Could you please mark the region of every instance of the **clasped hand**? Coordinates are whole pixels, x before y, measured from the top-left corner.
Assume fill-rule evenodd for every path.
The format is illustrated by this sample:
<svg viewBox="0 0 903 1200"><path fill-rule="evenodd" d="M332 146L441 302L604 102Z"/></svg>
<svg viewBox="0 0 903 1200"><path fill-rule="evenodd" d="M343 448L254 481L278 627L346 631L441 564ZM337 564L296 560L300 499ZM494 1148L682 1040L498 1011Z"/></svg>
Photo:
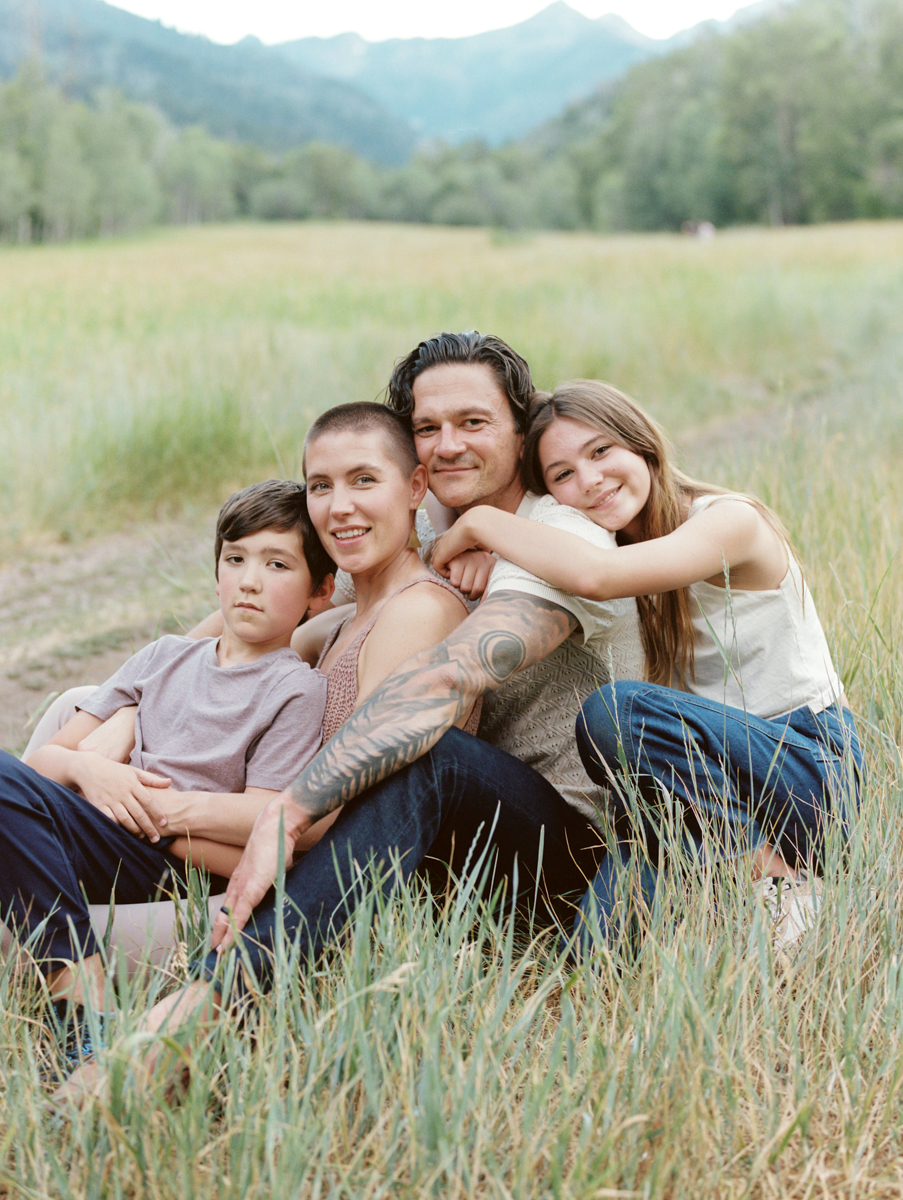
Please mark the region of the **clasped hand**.
<svg viewBox="0 0 903 1200"><path fill-rule="evenodd" d="M448 531L439 537L433 546L430 562L434 569L446 578L459 591L473 600L481 597L486 590L496 560L493 554L479 547L474 539L470 537L461 517Z"/></svg>
<svg viewBox="0 0 903 1200"><path fill-rule="evenodd" d="M146 837L152 842L158 841L168 822L160 793L161 789L169 789L169 778L120 762L113 762L102 755L88 751L78 751L76 760L78 767L77 783L83 796L112 820L136 836Z"/></svg>

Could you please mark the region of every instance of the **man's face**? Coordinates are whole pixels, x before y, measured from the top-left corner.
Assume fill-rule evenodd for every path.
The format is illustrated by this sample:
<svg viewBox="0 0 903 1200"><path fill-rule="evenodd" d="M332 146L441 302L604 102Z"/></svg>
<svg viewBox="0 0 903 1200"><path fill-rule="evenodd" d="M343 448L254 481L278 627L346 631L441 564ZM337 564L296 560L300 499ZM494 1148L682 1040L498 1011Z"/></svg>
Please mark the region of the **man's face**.
<svg viewBox="0 0 903 1200"><path fill-rule="evenodd" d="M514 511L524 495L519 473L524 437L517 431L507 398L488 365L474 363L433 366L417 376L413 384L413 430L419 458L428 471L430 489L439 501L447 507L462 511L480 503Z"/></svg>

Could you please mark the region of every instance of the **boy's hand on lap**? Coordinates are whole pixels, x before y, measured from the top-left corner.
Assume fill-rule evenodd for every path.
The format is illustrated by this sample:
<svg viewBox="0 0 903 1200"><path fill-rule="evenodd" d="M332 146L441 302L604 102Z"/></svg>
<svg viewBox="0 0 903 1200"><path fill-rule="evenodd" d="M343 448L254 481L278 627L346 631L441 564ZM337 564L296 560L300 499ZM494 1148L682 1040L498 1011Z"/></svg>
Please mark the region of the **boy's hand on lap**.
<svg viewBox="0 0 903 1200"><path fill-rule="evenodd" d="M90 752L78 752L79 765L76 781L83 796L112 820L137 836L146 836L152 843L160 839L160 826L165 826L167 818L159 797L156 793L169 787L169 779L129 765L111 761L98 754Z"/></svg>

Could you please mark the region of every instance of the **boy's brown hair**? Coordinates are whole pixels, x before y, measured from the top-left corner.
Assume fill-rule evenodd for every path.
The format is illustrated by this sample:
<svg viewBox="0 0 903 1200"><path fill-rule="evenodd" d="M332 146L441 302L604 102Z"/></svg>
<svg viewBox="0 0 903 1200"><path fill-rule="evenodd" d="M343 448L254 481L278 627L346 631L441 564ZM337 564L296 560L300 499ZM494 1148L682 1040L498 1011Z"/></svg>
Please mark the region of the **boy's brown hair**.
<svg viewBox="0 0 903 1200"><path fill-rule="evenodd" d="M221 508L217 521L215 543L216 579L224 541L234 542L267 528L288 532L293 530L298 533L314 590L318 590L328 575L335 572L337 566L322 545L309 517L306 500L306 486L295 481L272 479L250 486L232 495Z"/></svg>

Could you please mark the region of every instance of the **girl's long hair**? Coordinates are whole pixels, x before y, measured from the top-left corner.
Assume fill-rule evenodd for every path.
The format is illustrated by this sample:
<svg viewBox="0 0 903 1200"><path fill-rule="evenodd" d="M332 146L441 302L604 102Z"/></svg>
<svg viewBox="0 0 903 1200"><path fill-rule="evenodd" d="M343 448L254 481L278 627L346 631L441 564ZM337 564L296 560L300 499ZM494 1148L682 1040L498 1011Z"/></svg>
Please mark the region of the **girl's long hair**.
<svg viewBox="0 0 903 1200"><path fill-rule="evenodd" d="M686 520L690 504L701 495L729 494L726 489L690 478L674 465L674 451L663 429L632 398L606 382L578 379L561 385L552 393L536 393L524 445L523 472L526 488L537 493L548 493L539 458L539 439L557 418L568 417L598 430L613 442L641 456L648 465L651 483L649 496L642 512L642 541L666 536ZM647 665L647 678L653 683L675 686L694 677L694 631L688 587L655 595L636 598ZM774 514L753 497L747 497L788 543L786 532Z"/></svg>

